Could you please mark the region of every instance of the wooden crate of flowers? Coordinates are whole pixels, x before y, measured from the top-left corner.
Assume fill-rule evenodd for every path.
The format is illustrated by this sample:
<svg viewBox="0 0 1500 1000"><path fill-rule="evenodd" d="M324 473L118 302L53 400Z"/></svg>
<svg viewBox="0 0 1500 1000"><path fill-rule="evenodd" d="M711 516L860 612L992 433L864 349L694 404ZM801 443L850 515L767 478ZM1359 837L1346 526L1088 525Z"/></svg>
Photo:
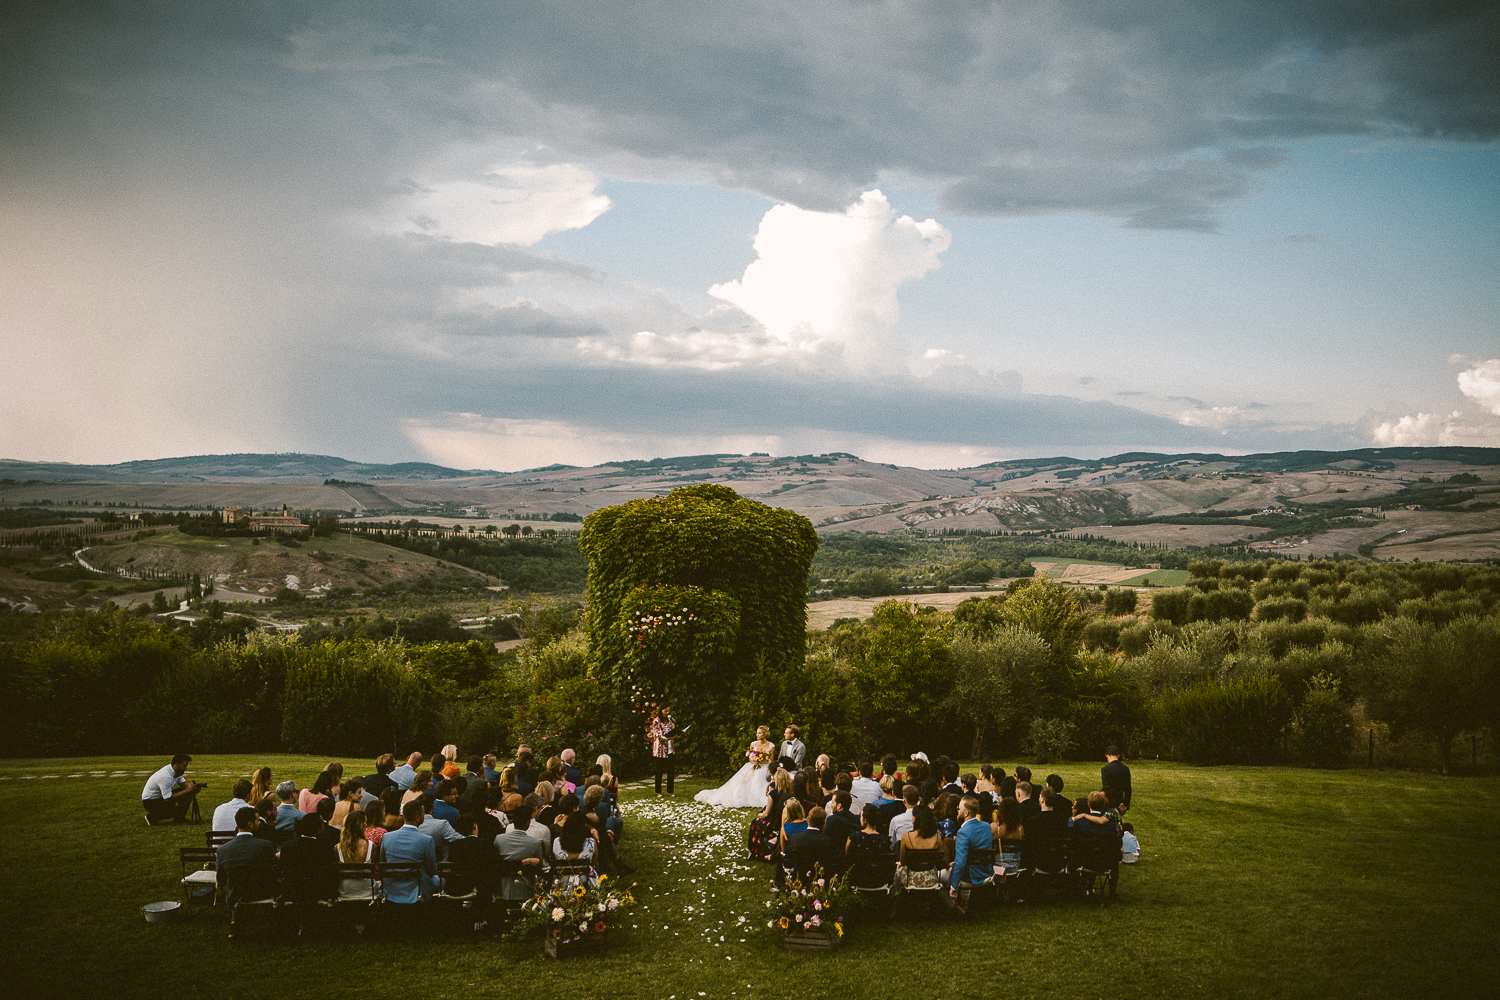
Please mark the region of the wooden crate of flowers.
<svg viewBox="0 0 1500 1000"><path fill-rule="evenodd" d="M558 958L598 951L607 944L609 927L635 902L631 888L616 889L609 886L609 875L599 877L597 886L586 882L562 883L522 904L520 916L506 936L520 936L535 932L543 933L545 954Z"/></svg>
<svg viewBox="0 0 1500 1000"><path fill-rule="evenodd" d="M792 950L834 950L843 936L844 915L851 901L852 894L842 877L825 878L820 876L806 881L794 880L776 893L771 904L774 914L769 926L781 932L783 947Z"/></svg>

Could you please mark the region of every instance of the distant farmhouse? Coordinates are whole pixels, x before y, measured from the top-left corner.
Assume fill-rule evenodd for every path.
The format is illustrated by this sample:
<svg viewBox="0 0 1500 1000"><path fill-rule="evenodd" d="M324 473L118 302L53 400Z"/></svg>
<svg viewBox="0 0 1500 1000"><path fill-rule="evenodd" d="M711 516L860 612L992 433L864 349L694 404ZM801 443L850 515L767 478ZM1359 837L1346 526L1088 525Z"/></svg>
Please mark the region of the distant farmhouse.
<svg viewBox="0 0 1500 1000"><path fill-rule="evenodd" d="M220 513L225 524L241 525L253 531L267 530L272 531L305 531L308 527L300 518L289 513L288 507L284 504L280 515L256 515L248 509L237 507L224 508Z"/></svg>

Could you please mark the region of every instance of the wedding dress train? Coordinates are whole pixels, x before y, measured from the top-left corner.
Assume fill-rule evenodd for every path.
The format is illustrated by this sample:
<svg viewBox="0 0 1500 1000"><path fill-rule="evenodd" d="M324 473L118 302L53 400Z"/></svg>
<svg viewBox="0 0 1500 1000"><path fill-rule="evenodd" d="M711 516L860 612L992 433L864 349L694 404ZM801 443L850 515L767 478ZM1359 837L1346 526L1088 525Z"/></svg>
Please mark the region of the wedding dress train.
<svg viewBox="0 0 1500 1000"><path fill-rule="evenodd" d="M734 808L762 808L766 801L768 768L766 764L753 764L748 762L724 784L715 789L706 789L699 792L694 797L696 801L716 806Z"/></svg>

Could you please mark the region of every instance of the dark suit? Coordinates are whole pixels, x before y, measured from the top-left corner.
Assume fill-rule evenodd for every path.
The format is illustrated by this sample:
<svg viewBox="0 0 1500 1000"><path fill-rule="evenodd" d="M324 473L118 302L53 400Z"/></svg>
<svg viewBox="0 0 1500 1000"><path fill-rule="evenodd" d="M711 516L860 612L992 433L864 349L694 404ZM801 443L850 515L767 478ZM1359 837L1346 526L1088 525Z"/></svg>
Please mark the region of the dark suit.
<svg viewBox="0 0 1500 1000"><path fill-rule="evenodd" d="M396 782L387 775L377 773L366 776L362 779L364 789L378 799L385 791L399 787Z"/></svg>
<svg viewBox="0 0 1500 1000"><path fill-rule="evenodd" d="M500 859L494 840L471 836L451 843L448 859L451 864L463 869L463 874L455 873L449 877L446 891L454 895L464 895L477 885L484 890L483 895L498 888L498 863Z"/></svg>
<svg viewBox="0 0 1500 1000"><path fill-rule="evenodd" d="M1101 770L1102 787L1107 793L1113 791L1115 800L1129 806L1131 799L1131 773L1129 767L1117 759L1106 764Z"/></svg>
<svg viewBox="0 0 1500 1000"><path fill-rule="evenodd" d="M903 799L899 798L879 807L881 831L887 833L891 821L897 816L905 812L907 808Z"/></svg>
<svg viewBox="0 0 1500 1000"><path fill-rule="evenodd" d="M1030 821L1040 814L1041 811L1040 802L1034 797L1019 803L1019 810L1023 827L1026 827Z"/></svg>
<svg viewBox="0 0 1500 1000"><path fill-rule="evenodd" d="M338 857L333 846L320 837L304 837L298 836L284 846L281 852L281 869L287 884L289 897L298 902L335 898L338 893Z"/></svg>
<svg viewBox="0 0 1500 1000"><path fill-rule="evenodd" d="M848 838L860 829L860 821L852 811L836 811L828 815L823 829L834 845L835 850L839 853L845 852Z"/></svg>
<svg viewBox="0 0 1500 1000"><path fill-rule="evenodd" d="M218 847L216 851L216 868L219 884L224 890L231 921L234 921L234 908L243 898L264 898L275 893L274 883L252 882L246 878L244 870L253 866L274 865L276 861L275 847L268 841L244 831Z"/></svg>
<svg viewBox="0 0 1500 1000"><path fill-rule="evenodd" d="M576 786L581 786L583 783L583 775L575 767L565 764L565 775L568 782Z"/></svg>
<svg viewBox="0 0 1500 1000"><path fill-rule="evenodd" d="M788 867L802 877L811 877L815 866L821 866L824 876L832 876L840 871L840 857L832 839L823 831L810 828L788 837L786 857Z"/></svg>
<svg viewBox="0 0 1500 1000"><path fill-rule="evenodd" d="M1028 869L1044 863L1048 869L1060 867L1065 860L1064 849L1070 833L1067 814L1061 811L1040 811L1023 825L1024 832L1021 861L1022 867Z"/></svg>

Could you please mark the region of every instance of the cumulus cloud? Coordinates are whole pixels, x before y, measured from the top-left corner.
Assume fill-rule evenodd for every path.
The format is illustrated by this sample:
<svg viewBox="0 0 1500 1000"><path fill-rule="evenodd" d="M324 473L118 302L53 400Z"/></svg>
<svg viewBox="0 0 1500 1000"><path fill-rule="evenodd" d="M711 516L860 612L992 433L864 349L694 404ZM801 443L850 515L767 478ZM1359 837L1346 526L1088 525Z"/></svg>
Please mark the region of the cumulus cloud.
<svg viewBox="0 0 1500 1000"><path fill-rule="evenodd" d="M1183 426L1215 429L1224 432L1225 428L1233 424L1243 422L1251 418L1244 408L1236 406L1224 406L1208 407L1198 404L1195 408L1179 412L1175 416L1176 421Z"/></svg>
<svg viewBox="0 0 1500 1000"><path fill-rule="evenodd" d="M1457 382L1461 392L1474 401L1490 414L1500 416L1500 359L1492 359L1481 363L1457 376Z"/></svg>
<svg viewBox="0 0 1500 1000"><path fill-rule="evenodd" d="M1457 376L1457 384L1461 393L1475 404L1478 413L1467 414L1457 409L1445 414L1420 412L1382 421L1374 426L1371 433L1375 443L1391 446L1500 446L1500 422L1490 420L1490 416L1500 416L1500 358L1477 363ZM1463 363L1471 360L1461 355L1451 355L1448 361Z"/></svg>
<svg viewBox="0 0 1500 1000"><path fill-rule="evenodd" d="M949 245L951 233L932 218L920 222L905 214L898 217L881 191L871 189L843 213L814 212L788 205L776 205L764 215L753 243L758 256L741 278L710 287L709 294L732 304L760 322L768 336L783 347L811 354L834 350L854 369L887 369L904 359L905 351L895 328L899 317L898 287L939 267L939 256Z"/></svg>
<svg viewBox="0 0 1500 1000"><path fill-rule="evenodd" d="M408 184L409 190L395 197L382 213L377 225L388 231L420 233L456 241L489 245L506 244L532 245L549 233L585 227L611 207L610 198L596 192L597 179L587 171L566 163L543 166L505 166L493 168L477 176Z"/></svg>

